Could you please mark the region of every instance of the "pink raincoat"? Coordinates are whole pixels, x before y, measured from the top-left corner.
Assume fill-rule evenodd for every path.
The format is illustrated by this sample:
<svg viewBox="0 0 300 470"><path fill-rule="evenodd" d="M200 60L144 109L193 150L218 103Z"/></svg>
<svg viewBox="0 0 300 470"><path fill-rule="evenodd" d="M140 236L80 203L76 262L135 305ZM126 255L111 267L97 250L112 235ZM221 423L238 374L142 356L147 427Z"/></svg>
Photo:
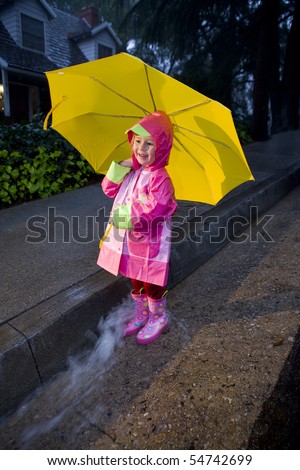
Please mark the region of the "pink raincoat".
<svg viewBox="0 0 300 470"><path fill-rule="evenodd" d="M138 122L151 136L155 142L156 156L155 162L151 166L144 168L139 165L132 151L133 170L113 162L102 183L103 192L109 197L115 198L111 213L114 224L103 244L98 259L98 265L115 275L121 274L126 277L162 286L167 285L171 242L171 216L178 207L174 197L174 190L173 185L165 167L168 163L173 137L173 127L168 117L163 111L157 111L145 117ZM128 133L128 140L132 144L133 133L130 129Z"/></svg>

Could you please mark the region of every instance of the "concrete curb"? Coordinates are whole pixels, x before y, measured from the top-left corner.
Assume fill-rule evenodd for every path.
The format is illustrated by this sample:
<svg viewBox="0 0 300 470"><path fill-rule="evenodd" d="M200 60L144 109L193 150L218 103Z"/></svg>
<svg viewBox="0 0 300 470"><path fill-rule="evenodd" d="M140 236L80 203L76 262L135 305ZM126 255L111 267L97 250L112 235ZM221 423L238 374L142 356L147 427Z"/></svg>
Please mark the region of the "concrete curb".
<svg viewBox="0 0 300 470"><path fill-rule="evenodd" d="M100 318L106 315L109 310L128 294L128 281L122 278L113 278L108 273L101 271L38 305L1 327L6 329L6 344L1 344L1 368L0 391L1 397L0 410L2 414L14 408L30 393L56 373L65 367L67 358L82 348L91 346L91 341L86 334L90 330L96 330Z"/></svg>
<svg viewBox="0 0 300 470"><path fill-rule="evenodd" d="M91 340L87 336L87 331L96 329L100 318L106 315L110 309L124 298L129 293L129 281L121 277L116 278L105 272L101 271L57 294L0 327L5 329L4 342L0 345L1 353L0 391L1 395L0 409L1 415L13 409L31 392L65 367L68 356L91 344ZM198 267L218 252L234 235L239 236L246 230L251 221L250 206L258 206L260 216L300 183L300 167L296 165L286 170L283 176L277 175L226 201L202 214L203 219L214 222L209 224L209 230L204 231L198 224L199 219L190 219L180 227L182 238L179 243L173 244L170 265L170 277L169 288L173 288ZM216 243L211 242L219 237L221 232L222 238Z"/></svg>
<svg viewBox="0 0 300 470"><path fill-rule="evenodd" d="M204 224L207 219L209 223L209 228L205 231L197 229L196 221L193 219L189 221L190 228L187 223L182 226L182 230L190 235L185 238L184 242L173 246L170 263L171 267L171 280L170 287L173 287L180 282L190 274L198 267L203 264L214 255L231 240L240 235L247 229L250 223L256 223L253 217L259 217L275 204L290 191L296 187L300 181L300 168L297 166L292 166L283 177L274 176L260 183L246 192L232 198L220 205L209 210L202 215ZM251 206L258 208L258 212L250 210ZM201 243L194 241L202 236Z"/></svg>

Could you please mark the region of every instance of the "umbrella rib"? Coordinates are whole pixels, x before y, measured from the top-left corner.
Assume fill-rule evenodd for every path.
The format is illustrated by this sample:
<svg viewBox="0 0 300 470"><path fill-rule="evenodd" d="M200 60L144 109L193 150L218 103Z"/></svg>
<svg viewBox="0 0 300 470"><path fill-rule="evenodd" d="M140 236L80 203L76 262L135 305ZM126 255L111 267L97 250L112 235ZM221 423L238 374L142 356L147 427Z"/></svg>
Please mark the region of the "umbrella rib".
<svg viewBox="0 0 300 470"><path fill-rule="evenodd" d="M116 150L123 145L129 142L126 140L124 140L124 141L120 143L117 145L116 146L112 152L111 153Z"/></svg>
<svg viewBox="0 0 300 470"><path fill-rule="evenodd" d="M149 111L144 108L131 100L125 96L115 90L104 83L102 82L94 76L92 76L90 75L89 77L99 84L107 89L113 93L121 98L137 107L142 110L145 114L149 114Z"/></svg>
<svg viewBox="0 0 300 470"><path fill-rule="evenodd" d="M204 167L201 164L193 155L190 151L179 139L175 134L174 137L174 138L180 145L184 150L195 162L198 166L199 166L205 171Z"/></svg>
<svg viewBox="0 0 300 470"><path fill-rule="evenodd" d="M197 132L187 128L174 124L174 127L177 127L178 129L186 131L195 135L211 141L217 143L226 147L230 149L234 152L234 151L231 146L223 142L213 138L209 137Z"/></svg>
<svg viewBox="0 0 300 470"><path fill-rule="evenodd" d="M144 64L144 65L146 76L147 81L150 95L153 105L154 111L156 110L156 106L152 90L150 83L149 75L148 72L148 68L146 64Z"/></svg>
<svg viewBox="0 0 300 470"><path fill-rule="evenodd" d="M117 118L141 119L144 116L138 115L139 116L127 115L116 115L101 113L91 112L87 112L89 113L83 113L78 115L74 117L70 117L69 119L66 119L61 122L55 124L55 126L50 126L55 128L59 125L63 123L68 123L66 122L70 121L74 120L74 118L80 118L84 116L91 115L96 115L94 116Z"/></svg>
<svg viewBox="0 0 300 470"><path fill-rule="evenodd" d="M94 115L104 117L119 118L140 119L144 116L138 115L139 116L131 115L111 114L101 113L95 112L87 112L89 113L84 113L84 115Z"/></svg>
<svg viewBox="0 0 300 470"><path fill-rule="evenodd" d="M102 166L105 162L110 161L110 158L113 152L115 152L118 148L127 143L128 145L128 141L126 140L122 142L115 146L101 163Z"/></svg>
<svg viewBox="0 0 300 470"><path fill-rule="evenodd" d="M243 160L241 154L234 149L233 147L226 143L210 137L204 135L190 129L174 124L174 126L178 128L179 129L183 130L195 135L211 141L212 142L219 144L229 149L241 160Z"/></svg>
<svg viewBox="0 0 300 470"><path fill-rule="evenodd" d="M177 136L174 135L174 138L184 150L195 162L203 171L205 176L207 180L208 186L209 189L211 194L212 200L215 200L215 197L211 189L210 183L207 176L205 169L201 164L193 155L185 145L179 140Z"/></svg>
<svg viewBox="0 0 300 470"><path fill-rule="evenodd" d="M188 111L197 107L210 103L212 100L208 98L205 100L204 100L201 102L194 105L189 106L185 108L180 109L170 113L167 114L170 116L175 116L180 113L180 114L184 112Z"/></svg>
<svg viewBox="0 0 300 470"><path fill-rule="evenodd" d="M191 133L204 138L214 141L223 145L231 150L232 150L232 152L236 153L229 145L222 142L217 141L213 139L209 139L209 138L205 136L192 131L190 131ZM208 150L204 149L210 156L212 158L213 158L217 165L221 168L222 168L222 166ZM197 164L199 164L199 163L187 149L184 149L187 151ZM179 141L183 148L185 148L183 144ZM181 127L181 129L188 130L190 129L185 129ZM200 144L198 145L202 148L203 148ZM191 140L190 137L186 136L188 138ZM183 132L182 135L184 135ZM238 154L237 155L240 157Z"/></svg>

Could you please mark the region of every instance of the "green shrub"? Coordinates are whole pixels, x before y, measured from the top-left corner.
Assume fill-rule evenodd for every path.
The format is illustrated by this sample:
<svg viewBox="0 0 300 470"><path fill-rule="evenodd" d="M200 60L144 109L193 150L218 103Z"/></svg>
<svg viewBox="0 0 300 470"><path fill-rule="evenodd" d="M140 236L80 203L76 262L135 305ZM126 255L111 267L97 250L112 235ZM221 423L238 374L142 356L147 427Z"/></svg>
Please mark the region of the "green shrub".
<svg viewBox="0 0 300 470"><path fill-rule="evenodd" d="M244 145L252 142L253 141L250 134L250 124L246 121L245 120L243 121L236 119L235 121L235 125L239 139L242 145Z"/></svg>
<svg viewBox="0 0 300 470"><path fill-rule="evenodd" d="M95 172L79 153L69 143L53 130L43 131L42 126L42 116L37 116L31 123L0 126L0 199L1 207L6 207L18 203L44 197L82 187L95 177Z"/></svg>

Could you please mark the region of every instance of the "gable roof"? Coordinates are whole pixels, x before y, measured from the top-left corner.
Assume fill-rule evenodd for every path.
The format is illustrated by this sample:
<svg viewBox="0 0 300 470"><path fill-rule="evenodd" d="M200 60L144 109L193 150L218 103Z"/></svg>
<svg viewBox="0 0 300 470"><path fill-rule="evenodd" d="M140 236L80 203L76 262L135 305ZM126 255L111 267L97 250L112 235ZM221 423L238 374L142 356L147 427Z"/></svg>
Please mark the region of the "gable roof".
<svg viewBox="0 0 300 470"><path fill-rule="evenodd" d="M113 29L110 23L106 21L103 21L96 26L92 28L90 27L85 31L80 32L76 34L77 33L73 33L71 38L76 42L83 39L90 37L92 37L98 34L102 31L106 29L110 34L116 43L120 46L123 44Z"/></svg>
<svg viewBox="0 0 300 470"><path fill-rule="evenodd" d="M49 4L48 4L46 0L39 0L42 5L43 5L46 10L50 15L51 16L54 18L56 17L55 13Z"/></svg>
<svg viewBox="0 0 300 470"><path fill-rule="evenodd" d="M41 4L46 10L51 17L55 18L55 14L53 10L49 4L48 4L46 0L38 0ZM0 8L5 6L9 5L9 4L14 2L14 0L0 0Z"/></svg>
<svg viewBox="0 0 300 470"><path fill-rule="evenodd" d="M49 58L57 64L57 68L73 65L85 62L88 60L77 45L72 39L73 34L81 36L88 33L91 29L86 22L79 18L63 11L53 8L53 9L57 17L49 23L49 38L50 42L49 53Z"/></svg>
<svg viewBox="0 0 300 470"><path fill-rule="evenodd" d="M50 60L43 54L22 48L18 46L9 34L1 21L0 22L0 57L2 60L2 66L3 66L15 69L20 69L25 71L29 71L37 73L41 73L47 70L52 70L57 68L56 64Z"/></svg>
<svg viewBox="0 0 300 470"><path fill-rule="evenodd" d="M104 30L107 29L117 45L122 45L120 40L109 23L104 21L92 28L84 19L78 17L62 11L53 6L50 7L45 0L40 0L40 2L47 11L50 16L50 20L48 24L49 34L49 44L47 57L45 54L23 48L18 45L11 36L0 20L0 66L8 68L25 70L40 73L89 61L79 47L78 42L89 37L93 37ZM0 0L0 8L6 6L14 0Z"/></svg>

